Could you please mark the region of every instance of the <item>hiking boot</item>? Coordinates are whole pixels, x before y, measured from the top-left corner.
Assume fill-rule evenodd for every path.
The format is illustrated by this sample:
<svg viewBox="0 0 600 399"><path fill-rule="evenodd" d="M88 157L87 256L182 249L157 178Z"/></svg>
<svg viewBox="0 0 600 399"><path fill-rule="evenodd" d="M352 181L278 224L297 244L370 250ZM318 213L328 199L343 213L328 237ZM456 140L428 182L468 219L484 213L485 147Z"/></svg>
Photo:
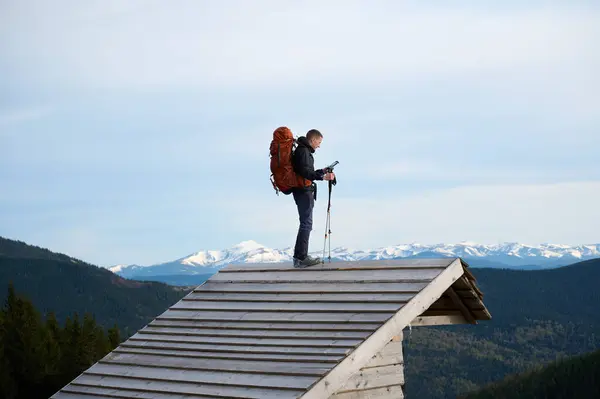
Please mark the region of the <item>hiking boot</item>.
<svg viewBox="0 0 600 399"><path fill-rule="evenodd" d="M293 258L294 267L297 268L302 268L316 265L320 263L321 263L321 259L317 257L318 258L314 258L309 255L302 260L301 260L297 258Z"/></svg>

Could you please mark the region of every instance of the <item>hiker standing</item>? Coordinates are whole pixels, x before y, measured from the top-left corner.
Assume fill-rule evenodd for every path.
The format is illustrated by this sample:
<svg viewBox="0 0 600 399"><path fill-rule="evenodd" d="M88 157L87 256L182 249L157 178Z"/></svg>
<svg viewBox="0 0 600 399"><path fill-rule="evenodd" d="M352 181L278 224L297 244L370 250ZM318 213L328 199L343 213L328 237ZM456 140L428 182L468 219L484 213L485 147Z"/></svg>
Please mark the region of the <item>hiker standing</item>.
<svg viewBox="0 0 600 399"><path fill-rule="evenodd" d="M312 258L308 253L309 239L313 221L313 211L317 188L314 181L319 180L334 180L335 176L333 172L327 173L322 169L315 170L313 154L317 148L319 148L323 139L322 133L315 129L310 129L305 136L298 137L297 146L293 154L292 162L295 173L308 181L306 186L292 188L292 192L298 211L300 223L294 250L294 267L305 267L315 265L321 262L320 258Z"/></svg>

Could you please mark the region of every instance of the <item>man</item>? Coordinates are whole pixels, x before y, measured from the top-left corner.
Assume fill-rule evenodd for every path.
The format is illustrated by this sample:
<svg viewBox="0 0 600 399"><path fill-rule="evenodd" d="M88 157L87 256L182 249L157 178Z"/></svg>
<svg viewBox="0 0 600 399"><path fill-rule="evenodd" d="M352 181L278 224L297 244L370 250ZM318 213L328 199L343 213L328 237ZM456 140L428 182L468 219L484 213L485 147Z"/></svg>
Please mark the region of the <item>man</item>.
<svg viewBox="0 0 600 399"><path fill-rule="evenodd" d="M334 180L335 176L334 173L325 173L323 169L315 170L313 154L317 148L319 148L323 139L323 135L317 129L312 129L307 132L306 136L299 137L297 141L298 144L294 152L292 162L295 172L300 176L310 181L310 185L306 187L297 187L292 190L293 196L298 209L300 223L294 251L294 267L305 267L315 265L321 262L320 258L314 258L308 255L308 250L310 234L312 227L312 220L314 203L316 191L316 185L313 181L320 180Z"/></svg>

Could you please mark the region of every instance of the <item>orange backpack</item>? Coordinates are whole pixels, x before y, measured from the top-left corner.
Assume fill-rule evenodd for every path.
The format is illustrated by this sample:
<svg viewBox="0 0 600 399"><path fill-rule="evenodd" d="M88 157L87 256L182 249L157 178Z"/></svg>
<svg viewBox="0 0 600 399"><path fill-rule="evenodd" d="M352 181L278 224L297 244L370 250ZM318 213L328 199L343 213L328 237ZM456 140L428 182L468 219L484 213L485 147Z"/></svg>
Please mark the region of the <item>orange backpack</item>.
<svg viewBox="0 0 600 399"><path fill-rule="evenodd" d="M296 142L290 129L284 126L276 129L273 133L273 138L270 145L270 159L271 181L278 196L280 191L287 195L291 193L291 189L295 187L310 186L313 182L296 174L293 169L292 160L292 156L296 146Z"/></svg>

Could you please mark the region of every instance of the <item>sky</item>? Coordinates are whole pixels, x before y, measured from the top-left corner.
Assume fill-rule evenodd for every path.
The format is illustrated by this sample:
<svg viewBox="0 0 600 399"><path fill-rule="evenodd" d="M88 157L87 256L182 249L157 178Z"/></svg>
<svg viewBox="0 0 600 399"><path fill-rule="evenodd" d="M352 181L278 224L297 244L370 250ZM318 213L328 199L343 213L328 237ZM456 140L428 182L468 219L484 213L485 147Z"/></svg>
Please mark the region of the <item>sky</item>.
<svg viewBox="0 0 600 399"><path fill-rule="evenodd" d="M599 243L600 217L600 4L593 1L454 1L436 2L414 1L210 1L102 0L0 1L0 236L20 240L106 267L118 264L153 264L173 260L201 250L226 248L250 239L272 248L293 247L299 220L292 196L276 195L269 180L269 147L274 129L287 125L298 137L314 127L324 133L323 143L314 155L318 169L336 160L337 185L332 189L331 245L362 249L416 242L427 244L472 241L488 245L503 242L581 244ZM319 182L310 251L323 249L327 203L327 184Z"/></svg>

